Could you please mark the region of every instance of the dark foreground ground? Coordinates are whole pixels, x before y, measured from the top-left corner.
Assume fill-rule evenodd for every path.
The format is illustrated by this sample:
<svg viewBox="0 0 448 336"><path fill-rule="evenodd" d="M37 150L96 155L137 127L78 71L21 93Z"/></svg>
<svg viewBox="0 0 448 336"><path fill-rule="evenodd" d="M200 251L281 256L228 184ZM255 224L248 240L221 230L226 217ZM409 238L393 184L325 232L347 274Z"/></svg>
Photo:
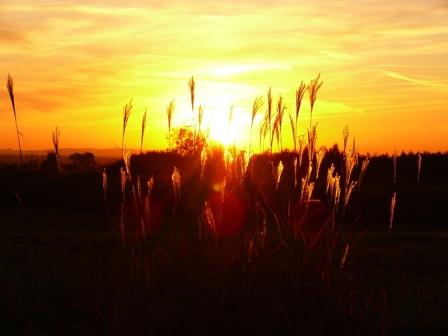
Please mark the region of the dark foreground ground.
<svg viewBox="0 0 448 336"><path fill-rule="evenodd" d="M107 218L101 215L72 213L43 210L1 209L0 240L0 334L54 335L109 334L133 334L142 330L156 334L160 331L173 330L177 333L202 332L192 325L190 330L180 330L175 327L188 325L188 320L197 321L200 316L188 316L196 310L188 305L188 289L171 285L145 288L149 292L166 288L167 293L151 293L151 303L158 302L157 306L144 307L149 314L136 315L132 306L141 305L139 292L144 285L138 282L145 277L134 275L142 270L132 264L132 252L122 252L118 232L118 218ZM417 226L396 226L391 233L377 227L366 235L359 250L362 271L368 274L366 287L378 288L383 293L386 306L380 308L384 316L382 323L387 334L398 335L444 335L448 326L446 315L448 311L448 229L428 224ZM259 321L252 326L245 326L245 334L276 334L275 330L263 329L263 321ZM250 317L235 317L249 313L234 306L228 306L229 324L242 318L250 321ZM222 304L222 298L211 295L205 309L212 309ZM216 330L238 331L238 326L216 325ZM148 320L146 316L157 316L157 325ZM207 284L202 284L204 295L207 295ZM226 316L216 319L222 323L226 321ZM222 288L221 292L231 292L229 288ZM280 310L286 307L279 306L272 309ZM188 284L188 271L184 281ZM206 304L199 299L196 304Z"/></svg>

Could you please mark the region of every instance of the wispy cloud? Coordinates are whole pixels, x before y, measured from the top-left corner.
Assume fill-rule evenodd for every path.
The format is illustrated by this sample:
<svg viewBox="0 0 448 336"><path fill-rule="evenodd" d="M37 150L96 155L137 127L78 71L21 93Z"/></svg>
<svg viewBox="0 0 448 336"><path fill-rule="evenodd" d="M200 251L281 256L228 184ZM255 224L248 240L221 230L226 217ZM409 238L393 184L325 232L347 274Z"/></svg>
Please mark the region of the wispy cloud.
<svg viewBox="0 0 448 336"><path fill-rule="evenodd" d="M407 76L394 72L389 71L385 71L384 74L392 78L398 79L411 83L423 86L433 87L442 89L443 91L447 91L448 89L448 85L434 80L428 79L411 77Z"/></svg>

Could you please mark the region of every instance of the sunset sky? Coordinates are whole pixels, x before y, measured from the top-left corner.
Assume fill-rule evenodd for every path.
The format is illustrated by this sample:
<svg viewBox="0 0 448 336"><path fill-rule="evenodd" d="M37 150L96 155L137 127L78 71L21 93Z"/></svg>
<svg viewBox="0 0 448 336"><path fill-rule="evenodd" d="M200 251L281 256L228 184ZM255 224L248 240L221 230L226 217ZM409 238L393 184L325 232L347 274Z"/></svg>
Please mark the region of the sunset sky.
<svg viewBox="0 0 448 336"><path fill-rule="evenodd" d="M167 123L165 108L175 98L174 127L191 124L187 80L193 75L197 82L197 105L202 104L212 133L222 133L230 106L234 106L236 132L240 141L247 142L251 105L254 98L262 94L271 86L275 97L282 94L290 111L294 111L294 91L302 79L307 83L319 73L324 82L315 105L315 117L319 122L319 143L329 145L342 140L342 129L348 125L362 152L448 150L448 1L385 0L365 1L299 1L293 0L209 1L117 1L95 0L21 1L1 0L0 8L0 148L17 148L13 115L4 84L9 72L14 77L19 128L24 135L22 146L25 150L51 148L51 132L58 126L61 130L61 147L87 147L110 148L121 145L122 108L132 98L134 103L127 136L128 147L138 148L141 116L148 108L148 123L144 149L166 148ZM304 133L309 119L309 105L307 99L300 124ZM284 117L285 143L289 137L289 120Z"/></svg>

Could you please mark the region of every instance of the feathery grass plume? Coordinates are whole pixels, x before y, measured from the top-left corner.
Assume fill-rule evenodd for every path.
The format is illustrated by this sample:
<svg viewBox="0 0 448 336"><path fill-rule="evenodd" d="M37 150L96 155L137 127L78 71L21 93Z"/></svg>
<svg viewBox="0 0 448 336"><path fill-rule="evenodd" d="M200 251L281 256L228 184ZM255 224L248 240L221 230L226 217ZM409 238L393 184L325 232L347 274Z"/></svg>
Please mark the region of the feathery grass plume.
<svg viewBox="0 0 448 336"><path fill-rule="evenodd" d="M296 103L295 119L296 125L296 131L297 129L298 118L299 116L300 110L303 98L306 91L306 86L303 81L302 81L296 91L295 101Z"/></svg>
<svg viewBox="0 0 448 336"><path fill-rule="evenodd" d="M344 198L343 213L345 213L345 209L346 209L351 196L353 191L355 188L357 184L357 181L351 181L347 187L346 185L345 195L344 193Z"/></svg>
<svg viewBox="0 0 448 336"><path fill-rule="evenodd" d="M349 136L349 129L348 125L346 125L343 130L343 155L345 158L347 144Z"/></svg>
<svg viewBox="0 0 448 336"><path fill-rule="evenodd" d="M345 247L344 253L341 259L340 265L340 269L342 269L346 263L348 257L349 249L349 243L347 243Z"/></svg>
<svg viewBox="0 0 448 336"><path fill-rule="evenodd" d="M216 233L216 224L212 210L210 206L206 200L204 203L204 209L203 211L206 223L209 229L213 235Z"/></svg>
<svg viewBox="0 0 448 336"><path fill-rule="evenodd" d="M317 139L317 123L313 124L308 131L308 153L310 165L311 165L314 160L316 143Z"/></svg>
<svg viewBox="0 0 448 336"><path fill-rule="evenodd" d="M145 109L145 111L142 117L141 130L140 148L140 155L142 152L143 144L145 131L146 127L147 119L147 109Z"/></svg>
<svg viewBox="0 0 448 336"><path fill-rule="evenodd" d="M268 128L270 136L271 149L271 153L272 155L272 151L273 135L271 122L272 120L272 101L273 103L272 90L270 86L267 95L267 103L268 101L267 112L266 121Z"/></svg>
<svg viewBox="0 0 448 336"><path fill-rule="evenodd" d="M263 100L263 96L258 96L260 97L256 97L253 103L252 108L251 123L250 132L250 136L249 151L251 155L252 149L252 144L253 128L254 122L257 114L262 107L264 103Z"/></svg>
<svg viewBox="0 0 448 336"><path fill-rule="evenodd" d="M345 185L348 186L350 182L350 179L357 162L357 155L355 154L351 154L353 155L347 155L345 161Z"/></svg>
<svg viewBox="0 0 448 336"><path fill-rule="evenodd" d="M285 104L284 104L282 96L280 95L278 100L277 103L277 114L276 118L275 127L277 128L277 132L279 140L278 139L277 142L279 141L280 147L281 152L282 150L282 127L283 119L286 108Z"/></svg>
<svg viewBox="0 0 448 336"><path fill-rule="evenodd" d="M289 115L291 130L293 142L294 153L295 152L297 151L297 132L294 119L290 112L287 114Z"/></svg>
<svg viewBox="0 0 448 336"><path fill-rule="evenodd" d="M52 133L52 142L54 147L56 159L57 166L57 170L60 171L60 161L59 152L60 134L60 129L57 127L56 126L55 132Z"/></svg>
<svg viewBox="0 0 448 336"><path fill-rule="evenodd" d="M422 157L421 153L418 153L417 156L417 184L420 184L420 175L421 169Z"/></svg>
<svg viewBox="0 0 448 336"><path fill-rule="evenodd" d="M107 213L108 205L108 196L107 198L108 190L108 177L107 173L106 168L103 168L102 175L102 180L103 198L106 211Z"/></svg>
<svg viewBox="0 0 448 336"><path fill-rule="evenodd" d="M11 103L13 111L14 117L17 136L17 139L19 148L20 168L23 164L23 160L21 144L20 138L21 134L18 127L16 109L15 103L14 88L14 84L12 76L9 73L7 78L6 85L6 86Z"/></svg>
<svg viewBox="0 0 448 336"><path fill-rule="evenodd" d="M123 115L122 134L122 157L124 160L125 152L125 133L127 125L130 115L133 106L132 102L132 98L123 108Z"/></svg>
<svg viewBox="0 0 448 336"><path fill-rule="evenodd" d="M181 176L178 168L176 167L174 167L173 172L171 177L172 179L173 188L175 200L175 203L173 209L173 213L174 213L177 206L181 199Z"/></svg>
<svg viewBox="0 0 448 336"><path fill-rule="evenodd" d="M269 131L270 125L268 117L268 113L266 113L260 126L259 135L259 139L260 153L263 152L265 139Z"/></svg>
<svg viewBox="0 0 448 336"><path fill-rule="evenodd" d="M198 108L198 132L201 133L202 124L203 120L204 108L201 104Z"/></svg>
<svg viewBox="0 0 448 336"><path fill-rule="evenodd" d="M229 110L228 119L228 127L231 128L232 126L233 117L234 113L234 107L235 106L231 105Z"/></svg>
<svg viewBox="0 0 448 336"><path fill-rule="evenodd" d="M144 198L143 213L144 218L146 218L146 220L149 224L150 226L151 222L151 212L150 210L151 196L154 184L154 176L152 175L150 179L147 182L147 190L146 194Z"/></svg>
<svg viewBox="0 0 448 336"><path fill-rule="evenodd" d="M307 88L307 87L302 80L298 88L295 93L295 118L294 122L290 113L291 128L293 129L292 133L294 144L294 151L297 151L298 133L298 120L301 107L303 98Z"/></svg>
<svg viewBox="0 0 448 336"><path fill-rule="evenodd" d="M173 98L169 104L166 110L167 115L168 127L169 135L168 133L169 143L169 149L171 149L171 135L172 119L175 107L175 101Z"/></svg>
<svg viewBox="0 0 448 336"><path fill-rule="evenodd" d="M370 161L368 156L362 161L360 173L358 179L358 188L360 188L366 171Z"/></svg>
<svg viewBox="0 0 448 336"><path fill-rule="evenodd" d="M318 179L322 162L323 159L326 153L326 151L325 147L321 146L317 152L316 157L316 180Z"/></svg>
<svg viewBox="0 0 448 336"><path fill-rule="evenodd" d="M390 208L389 226L389 231L391 231L393 226L394 218L395 214L396 202L396 192L394 192L391 199Z"/></svg>
<svg viewBox="0 0 448 336"><path fill-rule="evenodd" d="M332 184L333 182L335 167L333 162L329 168L328 168L327 172L326 189L326 195L328 196L331 190Z"/></svg>
<svg viewBox="0 0 448 336"><path fill-rule="evenodd" d="M294 188L296 188L298 184L298 178L297 180L298 172L298 158L296 157L294 157L293 163L293 167L294 183Z"/></svg>
<svg viewBox="0 0 448 336"><path fill-rule="evenodd" d="M319 90L323 83L320 79L320 74L318 74L318 75L315 79L311 80L309 85L308 86L309 95L310 101L310 128L312 124L312 118L314 107L315 102L317 98L317 94Z"/></svg>
<svg viewBox="0 0 448 336"><path fill-rule="evenodd" d="M310 202L313 191L314 190L315 182L308 182L306 185L305 195L306 201L306 202Z"/></svg>
<svg viewBox="0 0 448 336"><path fill-rule="evenodd" d="M394 151L393 158L392 157L393 165L393 184L396 185L396 181L397 165L397 155L396 151Z"/></svg>
<svg viewBox="0 0 448 336"><path fill-rule="evenodd" d="M195 83L196 85L193 75L188 82L188 85L190 93L191 106L193 121L192 119L193 125L193 145L195 149L196 139L196 132L195 115L194 111L195 93Z"/></svg>
<svg viewBox="0 0 448 336"><path fill-rule="evenodd" d="M201 167L200 176L201 182L204 176L205 167L208 157L208 148L207 144L205 144L202 149L201 154Z"/></svg>
<svg viewBox="0 0 448 336"><path fill-rule="evenodd" d="M280 160L278 165L277 166L275 177L276 186L276 190L278 190L279 183L281 178L284 167L284 166L281 160Z"/></svg>

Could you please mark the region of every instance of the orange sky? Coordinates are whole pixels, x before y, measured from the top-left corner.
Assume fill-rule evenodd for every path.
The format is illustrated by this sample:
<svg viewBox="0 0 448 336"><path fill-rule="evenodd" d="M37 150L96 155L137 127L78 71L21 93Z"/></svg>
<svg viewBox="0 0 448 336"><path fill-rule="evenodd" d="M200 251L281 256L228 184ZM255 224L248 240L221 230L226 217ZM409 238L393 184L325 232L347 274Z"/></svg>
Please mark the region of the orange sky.
<svg viewBox="0 0 448 336"><path fill-rule="evenodd" d="M310 1L278 0L274 6L268 0L250 1L145 1L141 0L121 1L92 0L20 1L2 0L0 7L0 64L4 83L9 72L14 76L19 127L25 137L22 144L24 149L51 148L51 133L57 125L61 130L61 147L89 147L108 148L120 145L122 106L132 98L134 103L127 136L128 147L139 147L140 120L146 106L149 112L145 148L166 148L167 125L165 108L174 97L177 104L174 116L174 127L191 123L187 80L193 74L197 81L197 104L205 105L205 119L211 123L213 132L220 132L230 106L234 106L236 132L246 143L251 102L271 85L275 96L282 94L290 111L294 109L294 91L301 80L307 82L320 72L324 81L315 108L315 116L319 121L319 143L329 145L341 141L343 127L348 124L362 151L376 152L410 150L448 150L448 5L445 1L336 1ZM13 116L3 83L0 88L0 148L17 148ZM301 124L304 131L308 121L309 109L306 103ZM289 137L289 121L285 116L285 143Z"/></svg>

